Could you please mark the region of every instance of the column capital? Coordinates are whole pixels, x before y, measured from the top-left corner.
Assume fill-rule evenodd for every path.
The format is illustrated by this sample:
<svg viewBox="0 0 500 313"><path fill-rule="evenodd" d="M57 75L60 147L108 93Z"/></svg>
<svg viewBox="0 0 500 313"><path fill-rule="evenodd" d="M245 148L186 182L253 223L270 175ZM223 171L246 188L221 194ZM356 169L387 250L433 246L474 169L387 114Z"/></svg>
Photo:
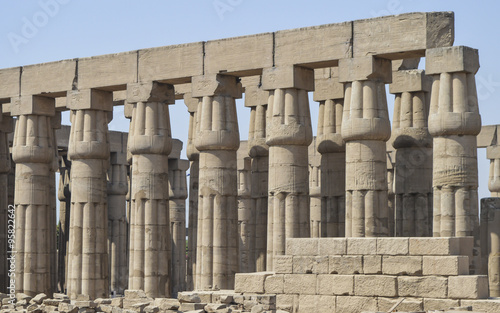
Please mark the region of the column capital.
<svg viewBox="0 0 500 313"><path fill-rule="evenodd" d="M314 91L314 70L298 66L290 65L288 66L282 66L263 69L262 78L262 89L265 90L286 89L291 88L309 91Z"/></svg>
<svg viewBox="0 0 500 313"><path fill-rule="evenodd" d="M435 48L426 50L426 71L427 75L440 74L446 72L450 73L455 72L464 72L474 74L479 70L479 58L478 51L479 50L464 46L453 46L451 47L447 47Z"/></svg>
<svg viewBox="0 0 500 313"><path fill-rule="evenodd" d="M414 69L409 70L402 70L396 71L392 73L392 82L389 86L389 92L392 94L396 94L406 92L420 92L418 91L430 92L432 83L432 78L426 74L424 70Z"/></svg>
<svg viewBox="0 0 500 313"><path fill-rule="evenodd" d="M184 102L186 106L189 113L194 113L198 110L197 109L199 103L199 99L192 96L192 93L185 93L183 96Z"/></svg>
<svg viewBox="0 0 500 313"><path fill-rule="evenodd" d="M112 112L113 110L113 93L110 91L106 91L95 89L86 89L82 90L73 90L67 92L67 107L72 110L98 110Z"/></svg>
<svg viewBox="0 0 500 313"><path fill-rule="evenodd" d="M362 57L343 59L339 59L339 81L344 83L356 81L373 80L378 80L387 83L392 83L392 68L391 61L386 59L377 58L373 56L366 56Z"/></svg>
<svg viewBox="0 0 500 313"><path fill-rule="evenodd" d="M227 75L215 74L208 74L206 75L196 76L192 77L192 92L191 96L195 98L201 98L207 96L227 96L235 98L242 98L242 87L237 77Z"/></svg>
<svg viewBox="0 0 500 313"><path fill-rule="evenodd" d="M53 98L36 95L26 95L24 96L15 97L11 99L11 116L29 115L55 116L55 99Z"/></svg>
<svg viewBox="0 0 500 313"><path fill-rule="evenodd" d="M500 159L500 145L492 145L487 147L486 148L486 157L491 160L494 159Z"/></svg>
<svg viewBox="0 0 500 313"><path fill-rule="evenodd" d="M131 83L127 84L127 103L148 102L157 102L171 104L175 104L175 93L173 85L156 82L152 81L153 82L147 82Z"/></svg>

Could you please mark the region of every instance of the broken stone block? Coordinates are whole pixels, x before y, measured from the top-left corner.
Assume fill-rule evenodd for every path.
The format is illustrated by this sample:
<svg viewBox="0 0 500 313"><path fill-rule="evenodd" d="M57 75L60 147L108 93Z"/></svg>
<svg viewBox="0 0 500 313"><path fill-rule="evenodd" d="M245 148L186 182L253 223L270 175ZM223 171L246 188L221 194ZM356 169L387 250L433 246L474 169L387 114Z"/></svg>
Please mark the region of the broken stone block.
<svg viewBox="0 0 500 313"><path fill-rule="evenodd" d="M162 298L156 298L154 301L154 305L158 307L161 311L170 310L176 310L180 307L181 303L176 299Z"/></svg>
<svg viewBox="0 0 500 313"><path fill-rule="evenodd" d="M189 311L200 310L204 310L204 307L208 304L204 303L194 303L182 302L180 307L180 311Z"/></svg>
<svg viewBox="0 0 500 313"><path fill-rule="evenodd" d="M143 290L125 290L124 294L125 296L125 298L134 299L139 299L148 298Z"/></svg>
<svg viewBox="0 0 500 313"><path fill-rule="evenodd" d="M41 304L43 301L44 300L48 298L48 296L46 294L42 293L41 294L37 294L34 298L33 297L30 301L31 304Z"/></svg>
<svg viewBox="0 0 500 313"><path fill-rule="evenodd" d="M58 307L58 311L64 313L74 313L78 312L78 307L72 304L66 303L60 303Z"/></svg>

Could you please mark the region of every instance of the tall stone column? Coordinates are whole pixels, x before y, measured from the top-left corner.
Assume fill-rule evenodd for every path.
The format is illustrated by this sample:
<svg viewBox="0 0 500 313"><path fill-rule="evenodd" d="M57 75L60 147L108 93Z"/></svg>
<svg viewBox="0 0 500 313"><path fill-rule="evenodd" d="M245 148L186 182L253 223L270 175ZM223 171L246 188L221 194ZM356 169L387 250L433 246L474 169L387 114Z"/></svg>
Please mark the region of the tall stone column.
<svg viewBox="0 0 500 313"><path fill-rule="evenodd" d="M51 285L54 291L57 291L58 279L58 269L57 262L58 258L57 235L57 211L58 191L56 188L56 175L55 173L59 171L59 158L56 135L56 130L61 128L61 112L57 111L51 119L52 137L53 155L49 180L50 186L49 185L50 191L51 213L50 219L52 224L49 228L51 261L50 263L51 271Z"/></svg>
<svg viewBox="0 0 500 313"><path fill-rule="evenodd" d="M482 265L481 273L488 274L490 297L500 297L500 198L494 197L481 199L481 226L480 230L481 234L481 243Z"/></svg>
<svg viewBox="0 0 500 313"><path fill-rule="evenodd" d="M389 235L389 223L387 177L386 142L389 138L391 133L384 82L389 83L391 79L391 61L382 59L376 59L373 55L350 59L340 59L339 64L339 81L345 83L344 109L341 130L342 137L346 143L346 237L376 237Z"/></svg>
<svg viewBox="0 0 500 313"><path fill-rule="evenodd" d="M487 157L490 161L489 174L488 188L491 193L491 197L500 197L500 145L496 142L494 145L487 147Z"/></svg>
<svg viewBox="0 0 500 313"><path fill-rule="evenodd" d="M128 164L125 152L112 152L110 158L110 166L108 172L107 192L108 210L108 245L110 284L110 290L116 294L123 294L127 286L127 272L128 268L127 259L127 232L126 209L126 195L128 191L127 170Z"/></svg>
<svg viewBox="0 0 500 313"><path fill-rule="evenodd" d="M481 129L481 118L479 114L475 81L474 75L479 68L478 50L462 46L452 47L430 49L426 51L426 73L433 76L431 102L429 120L429 131L433 138L433 170L434 210L433 232L434 236L474 236L478 247L479 232L478 223L478 193L477 147L476 138Z"/></svg>
<svg viewBox="0 0 500 313"><path fill-rule="evenodd" d="M395 149L395 161L394 178L396 236L408 237L412 236L423 237L432 235L432 138L428 131L427 122L429 111L430 96L429 92L431 84L430 77L426 76L424 70L412 69L410 70L401 70L393 72L393 82L390 86L390 93L395 94L392 137L392 144Z"/></svg>
<svg viewBox="0 0 500 313"><path fill-rule="evenodd" d="M322 229L322 210L321 187L321 155L317 151L316 137L313 140L309 147L308 151L309 165L309 183L310 205L310 232L311 232L310 236L313 238L317 238L322 237L321 231Z"/></svg>
<svg viewBox="0 0 500 313"><path fill-rule="evenodd" d="M8 276L9 265L7 261L8 255L7 251L14 250L9 248L8 239L8 212L9 206L14 204L8 202L8 175L11 169L11 159L9 147L8 134L13 131L13 121L12 117L6 116L0 113L0 221L2 221L0 224L0 257L2 261L0 268L0 292L4 293L8 293L7 287L9 284L10 279Z"/></svg>
<svg viewBox="0 0 500 313"><path fill-rule="evenodd" d="M133 104L133 109L128 140L128 149L132 156L132 175L131 180L132 190L131 194L130 239L129 289L138 290L144 290L148 297L168 297L170 293L170 284L171 244L168 193L168 156L172 148L172 144L168 104L175 103L173 85L150 82L146 83L131 84L127 85L127 101Z"/></svg>
<svg viewBox="0 0 500 313"><path fill-rule="evenodd" d="M108 124L111 118L113 99L112 92L91 89L67 92L67 105L70 110L71 129L68 150L68 156L72 163L71 168L71 196L68 271L67 284L67 292L70 299L75 299L82 295L95 299L100 297L104 298L109 296L109 265L107 245L108 210L107 205L107 180L106 175L109 164L109 157Z"/></svg>
<svg viewBox="0 0 500 313"><path fill-rule="evenodd" d="M239 241L238 246L239 272L246 273L251 272L255 272L255 259L254 255L255 251L255 238L256 234L255 229L255 216L252 209L251 188L251 159L248 155L247 145L242 143L237 154L237 167L238 175L237 179L238 189L238 235Z"/></svg>
<svg viewBox="0 0 500 313"><path fill-rule="evenodd" d="M57 287L59 291L65 293L67 288L68 262L68 254L70 219L71 191L70 186L70 173L71 163L68 159L67 154L61 154L60 159L59 174L59 186L57 194L59 202L59 228L58 251L58 285Z"/></svg>
<svg viewBox="0 0 500 313"><path fill-rule="evenodd" d="M188 233L188 246L186 272L186 290L194 290L194 280L196 276L197 238L198 222L198 195L199 173L199 152L196 148L194 142L194 138L196 134L196 125L198 118L196 110L197 110L199 99L192 98L190 93L184 95L184 100L190 115L188 135L188 140L186 150L187 156L190 162L189 186Z"/></svg>
<svg viewBox="0 0 500 313"><path fill-rule="evenodd" d="M186 172L189 168L189 161L177 159L169 159L169 170L168 174L169 182L169 200L170 222L170 228L172 247L171 277L172 295L175 298L179 292L186 290L186 200L188 196Z"/></svg>
<svg viewBox="0 0 500 313"><path fill-rule="evenodd" d="M250 107L250 121L247 148L251 161L250 185L252 220L255 225L254 242L255 240L254 251L255 272L266 271L266 248L268 241L273 238L267 238L268 210L268 186L269 148L266 144L267 104L269 96L269 92L262 89L260 76L255 79L249 80L245 85L245 107Z"/></svg>
<svg viewBox="0 0 500 313"><path fill-rule="evenodd" d="M13 101L12 116L19 116L15 128L12 152L13 160L16 164L15 191L14 199L15 209L16 232L15 249L16 267L15 271L16 283L16 291L32 296L42 292L51 296L54 289L52 278L53 278L51 262L55 247L52 246L51 229L56 227L55 217L52 213L52 203L50 189L55 151L51 118L55 113L55 99L39 96L21 96Z"/></svg>
<svg viewBox="0 0 500 313"><path fill-rule="evenodd" d="M309 69L291 66L279 67L264 69L263 74L263 90L270 90L268 105L268 122L266 126L266 143L269 147L269 178L268 211L268 238L272 238L272 242L268 241L267 254L267 270L273 270L273 259L275 255L284 255L286 238L310 237L310 229L309 190L308 167L308 147L312 141L312 132L308 96L308 91L314 90L314 71Z"/></svg>
<svg viewBox="0 0 500 313"><path fill-rule="evenodd" d="M315 90L313 100L319 102L319 111L317 137L317 149L321 156L321 182L320 186L321 198L321 228L320 226L321 237L343 237L345 233L345 162L346 158L345 153L345 143L342 138L341 131L344 100L344 89L343 84L338 81L338 68L330 68L316 72L323 75L317 75L315 82Z"/></svg>
<svg viewBox="0 0 500 313"><path fill-rule="evenodd" d="M237 173L236 152L239 146L239 134L236 111L235 98L241 97L241 86L235 77L220 75L205 75L192 78L192 96L200 99L197 110L198 116L197 129L195 139L195 147L200 151L199 160L198 240L195 289L199 290L214 289L231 289L234 285L234 274L238 272L237 199Z"/></svg>

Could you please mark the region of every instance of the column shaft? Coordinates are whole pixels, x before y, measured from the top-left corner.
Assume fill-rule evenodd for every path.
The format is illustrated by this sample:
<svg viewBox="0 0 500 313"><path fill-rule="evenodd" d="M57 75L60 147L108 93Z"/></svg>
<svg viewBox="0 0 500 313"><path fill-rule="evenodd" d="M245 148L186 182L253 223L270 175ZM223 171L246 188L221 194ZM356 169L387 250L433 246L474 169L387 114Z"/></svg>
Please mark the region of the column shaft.
<svg viewBox="0 0 500 313"><path fill-rule="evenodd" d="M238 247L239 267L239 271L244 273L255 272L255 246L256 228L254 211L252 209L253 202L251 198L251 159L248 155L247 146L242 144L239 149L237 157L238 169L238 225L239 243Z"/></svg>
<svg viewBox="0 0 500 313"><path fill-rule="evenodd" d="M0 268L0 292L4 293L8 293L7 287L10 283L10 278L8 277L9 271L9 262L7 262L8 255L7 251L14 249L9 249L8 239L9 235L8 228L8 215L9 205L13 205L13 203L9 203L8 198L8 176L11 169L11 158L9 148L8 133L12 131L12 118L7 116L0 115L0 220L3 221L0 225L0 257L2 261Z"/></svg>
<svg viewBox="0 0 500 313"><path fill-rule="evenodd" d="M61 164L59 170L60 176L58 193L59 207L59 227L58 250L58 288L59 292L66 292L67 287L68 251L69 237L70 215L71 196L70 187L70 170L71 164L66 155L62 154L61 157Z"/></svg>

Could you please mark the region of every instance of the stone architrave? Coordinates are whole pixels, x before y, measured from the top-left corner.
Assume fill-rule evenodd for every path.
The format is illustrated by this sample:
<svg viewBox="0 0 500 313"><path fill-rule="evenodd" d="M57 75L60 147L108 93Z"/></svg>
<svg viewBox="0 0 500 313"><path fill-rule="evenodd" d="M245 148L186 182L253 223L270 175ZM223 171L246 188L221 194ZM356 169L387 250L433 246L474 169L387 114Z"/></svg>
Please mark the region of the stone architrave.
<svg viewBox="0 0 500 313"><path fill-rule="evenodd" d="M8 206L14 204L8 202L8 176L11 169L11 158L9 148L8 134L13 131L13 118L0 113L0 220L3 221L0 225L0 258L3 260L0 267L0 292L4 293L8 293L7 287L10 283L10 278L8 277L9 267L9 262L7 262L8 255L8 251L15 250L9 248L9 224L8 211L11 207Z"/></svg>
<svg viewBox="0 0 500 313"><path fill-rule="evenodd" d="M254 271L260 272L266 270L266 248L268 241L273 239L267 237L268 213L268 178L269 156L269 148L266 144L267 106L269 96L269 92L262 89L261 77L257 76L246 80L244 85L245 89L245 107L250 108L250 121L247 148L248 154L251 158L250 173L250 184L252 223L255 224L254 233L254 254L253 252Z"/></svg>
<svg viewBox="0 0 500 313"><path fill-rule="evenodd" d="M404 69L393 72L393 83L389 86L390 93L395 95L393 126L391 142L395 150L394 184L395 202L395 222L396 236L410 237L409 236L423 237L432 235L432 138L428 132L427 121L429 112L431 79L423 70L413 69Z"/></svg>
<svg viewBox="0 0 500 313"><path fill-rule="evenodd" d="M341 130L342 137L346 143L346 237L376 237L389 235L389 220L387 178L386 141L389 139L391 132L386 99L385 84L391 82L391 64L389 60L379 59L371 56L339 60L339 81L344 83L345 94L344 99L344 109Z"/></svg>
<svg viewBox="0 0 500 313"><path fill-rule="evenodd" d="M14 100L12 111L12 115L18 117L15 129L12 156L13 160L16 164L15 189L14 197L16 229L15 251L16 265L15 270L16 292L33 296L43 292L50 297L54 290L52 270L55 268L51 264L56 247L51 236L56 225L55 216L52 211L51 182L55 153L52 124L51 120L55 113L55 99L39 96L22 96Z"/></svg>
<svg viewBox="0 0 500 313"><path fill-rule="evenodd" d="M308 91L314 90L314 74L313 70L300 67L288 66L265 68L262 75L262 88L269 91L266 132L266 143L269 147L268 239L267 256L267 270L274 270L273 260L276 255L285 255L285 244L287 238L310 237L310 225L308 163L308 147L312 141L312 135L311 120L309 108Z"/></svg>
<svg viewBox="0 0 500 313"><path fill-rule="evenodd" d="M196 134L196 124L198 119L196 110L197 110L199 99L191 97L191 93L186 93L184 96L184 101L190 115L189 121L188 140L186 150L187 156L190 163L189 186L189 193L188 239L186 273L186 290L194 290L194 279L196 276L197 238L198 222L198 195L199 173L199 152L196 148L194 142L194 138Z"/></svg>
<svg viewBox="0 0 500 313"><path fill-rule="evenodd" d="M71 162L67 159L67 150L66 153L60 155L59 178L59 186L57 194L59 202L59 228L58 251L58 283L57 288L59 292L65 292L67 288L68 262L69 229L70 225L70 213L71 197L70 182Z"/></svg>
<svg viewBox="0 0 500 313"><path fill-rule="evenodd" d="M129 266L129 289L136 290L144 290L148 297L169 297L171 288L170 280L171 244L168 191L168 157L172 148L172 143L169 112L168 105L175 103L173 86L155 82L134 83L127 86L127 101L133 104L133 108L128 139L128 150L132 155L131 196Z"/></svg>
<svg viewBox="0 0 500 313"><path fill-rule="evenodd" d="M68 150L68 156L71 161L71 204L68 261L67 294L72 299L77 299L81 294L92 299L109 297L109 265L107 245L108 210L107 205L107 180L106 175L109 164L109 155L108 124L112 117L113 99L112 92L91 89L70 91L67 95L67 106L70 110L71 129Z"/></svg>
<svg viewBox="0 0 500 313"><path fill-rule="evenodd" d="M426 51L426 73L433 77L429 120L428 125L429 131L433 138L433 202L434 208L433 233L435 237L474 236L476 240L476 246L479 246L478 199L478 192L477 146L476 137L481 129L481 118L479 113L475 80L475 74L479 68L478 50L462 46L430 49Z"/></svg>
<svg viewBox="0 0 500 313"><path fill-rule="evenodd" d="M342 138L341 131L344 100L344 91L343 84L338 81L338 68L329 68L316 71L315 90L313 99L319 103L318 128L316 140L317 149L321 156L321 180L320 184L321 202L321 216L320 237L343 237L345 232L345 143Z"/></svg>
<svg viewBox="0 0 500 313"><path fill-rule="evenodd" d="M177 297L178 292L186 291L186 201L188 194L186 172L189 168L189 160L169 159L168 177L169 181L169 200L170 222L171 244L172 249L171 268L171 292L173 297Z"/></svg>
<svg viewBox="0 0 500 313"><path fill-rule="evenodd" d="M192 78L192 97L201 99L198 103L195 142L195 146L199 153L199 183L197 248L195 289L199 290L216 289L230 289L234 287L234 274L238 271L237 180L237 163L236 152L239 147L239 132L236 111L235 98L241 98L241 85L234 76L212 75L196 76Z"/></svg>
<svg viewBox="0 0 500 313"><path fill-rule="evenodd" d="M108 245L110 285L111 292L115 294L123 294L127 286L127 272L128 268L127 259L127 243L126 196L128 191L127 170L128 164L125 152L112 152L110 156L110 165L108 171L107 193L108 197Z"/></svg>

